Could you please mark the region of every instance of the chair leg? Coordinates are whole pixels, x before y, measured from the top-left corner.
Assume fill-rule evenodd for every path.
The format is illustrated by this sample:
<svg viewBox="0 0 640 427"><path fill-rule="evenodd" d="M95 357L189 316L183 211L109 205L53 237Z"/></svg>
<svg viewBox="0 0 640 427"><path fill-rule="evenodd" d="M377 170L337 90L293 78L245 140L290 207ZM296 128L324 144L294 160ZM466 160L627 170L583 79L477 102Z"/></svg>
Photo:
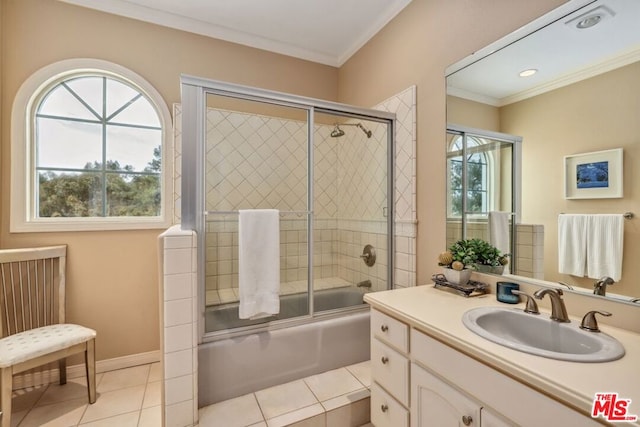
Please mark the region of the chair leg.
<svg viewBox="0 0 640 427"><path fill-rule="evenodd" d="M62 385L66 384L67 382L66 360L66 358L64 358L59 360L58 365L59 363L59 384Z"/></svg>
<svg viewBox="0 0 640 427"><path fill-rule="evenodd" d="M90 339L86 344L85 359L87 382L88 393L89 403L91 404L95 403L96 399L96 385L95 354L95 339Z"/></svg>
<svg viewBox="0 0 640 427"><path fill-rule="evenodd" d="M1 427L11 427L12 389L12 367L8 367L0 369L0 394L2 417Z"/></svg>

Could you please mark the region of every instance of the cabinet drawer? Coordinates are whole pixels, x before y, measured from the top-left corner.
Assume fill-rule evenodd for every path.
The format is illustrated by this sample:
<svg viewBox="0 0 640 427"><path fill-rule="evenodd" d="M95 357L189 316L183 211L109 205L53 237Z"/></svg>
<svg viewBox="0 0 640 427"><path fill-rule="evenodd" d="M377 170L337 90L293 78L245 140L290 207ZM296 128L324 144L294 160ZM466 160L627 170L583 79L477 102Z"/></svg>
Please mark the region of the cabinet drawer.
<svg viewBox="0 0 640 427"><path fill-rule="evenodd" d="M373 339L371 351L371 371L372 379L385 389L399 401L404 405L408 407L408 394L409 360L404 356L383 343L377 339Z"/></svg>
<svg viewBox="0 0 640 427"><path fill-rule="evenodd" d="M408 427L409 417L408 411L380 387L377 383L373 382L371 386L371 423L376 427Z"/></svg>
<svg viewBox="0 0 640 427"><path fill-rule="evenodd" d="M409 329L407 325L391 317L376 310L371 310L371 332L373 336L387 343L401 351L407 353L409 349L408 347L409 335Z"/></svg>

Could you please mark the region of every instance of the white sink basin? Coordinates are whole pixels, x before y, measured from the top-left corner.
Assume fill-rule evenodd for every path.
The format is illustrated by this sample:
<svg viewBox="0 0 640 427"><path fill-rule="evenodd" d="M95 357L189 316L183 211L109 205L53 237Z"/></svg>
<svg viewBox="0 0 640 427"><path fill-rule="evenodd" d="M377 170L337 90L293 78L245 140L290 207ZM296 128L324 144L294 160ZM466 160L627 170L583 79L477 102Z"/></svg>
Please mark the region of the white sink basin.
<svg viewBox="0 0 640 427"><path fill-rule="evenodd" d="M569 323L561 323L550 320L548 314L533 315L525 313L518 309L495 307L480 307L466 312L463 316L462 320L465 326L473 332L482 337L498 344L520 351L544 357L575 362L605 362L619 359L624 356L625 350L621 343L609 335L599 332L590 332L582 330L575 322Z"/></svg>

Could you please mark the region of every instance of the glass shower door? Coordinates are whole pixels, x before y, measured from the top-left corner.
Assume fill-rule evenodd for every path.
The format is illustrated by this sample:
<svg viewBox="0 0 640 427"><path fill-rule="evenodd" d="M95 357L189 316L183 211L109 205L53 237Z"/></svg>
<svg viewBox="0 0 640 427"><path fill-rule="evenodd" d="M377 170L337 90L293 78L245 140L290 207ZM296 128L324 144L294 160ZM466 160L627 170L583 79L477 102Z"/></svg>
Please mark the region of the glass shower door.
<svg viewBox="0 0 640 427"><path fill-rule="evenodd" d="M314 235L313 254L314 291L313 308L315 313L363 305L363 293L388 289L388 250L389 246L388 207L389 190L388 173L388 131L389 123L370 120L362 117L333 114L316 110L314 117L313 178Z"/></svg>
<svg viewBox="0 0 640 427"><path fill-rule="evenodd" d="M308 206L308 109L213 94L208 94L206 100L204 165L205 223L205 332L212 332L309 315L308 270L307 250L309 221ZM239 319L239 255L238 212L242 209L279 209L279 240L280 282L278 292L280 296L280 314L257 319Z"/></svg>

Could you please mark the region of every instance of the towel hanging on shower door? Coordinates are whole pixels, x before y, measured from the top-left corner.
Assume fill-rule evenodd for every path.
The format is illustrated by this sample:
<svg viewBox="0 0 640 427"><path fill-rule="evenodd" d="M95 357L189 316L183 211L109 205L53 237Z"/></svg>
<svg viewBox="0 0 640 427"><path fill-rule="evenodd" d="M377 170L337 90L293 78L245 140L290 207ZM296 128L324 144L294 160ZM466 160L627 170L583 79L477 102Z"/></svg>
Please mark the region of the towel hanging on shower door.
<svg viewBox="0 0 640 427"><path fill-rule="evenodd" d="M278 314L280 309L279 291L280 283L279 211L271 209L261 210L239 210L239 318L244 319L256 319Z"/></svg>

